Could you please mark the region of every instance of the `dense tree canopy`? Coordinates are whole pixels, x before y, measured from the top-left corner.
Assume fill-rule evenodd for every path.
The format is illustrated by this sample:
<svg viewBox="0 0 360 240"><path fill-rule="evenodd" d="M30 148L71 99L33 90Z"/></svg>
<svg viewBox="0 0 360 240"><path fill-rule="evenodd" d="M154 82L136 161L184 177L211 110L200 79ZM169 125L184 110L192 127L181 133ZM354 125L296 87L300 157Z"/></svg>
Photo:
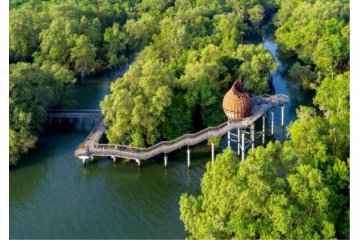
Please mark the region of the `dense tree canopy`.
<svg viewBox="0 0 360 240"><path fill-rule="evenodd" d="M105 99L102 103L102 108L106 109L105 124L110 125L107 136L110 142L121 142L128 145L143 146L154 143L160 135L158 128L165 122L164 114L165 108L171 104L172 91L170 85L171 85L172 75L163 69L163 64L153 51L151 47L147 47L139 56L139 60L135 64L131 65L129 70L125 74L121 81L114 82L111 86L111 91L117 93L105 97Z"/></svg>
<svg viewBox="0 0 360 240"><path fill-rule="evenodd" d="M71 92L71 84L75 79L74 74L82 77L99 72L104 69L118 67L127 62L127 56L136 49L128 44L129 37L124 29L124 25L131 12L133 1L115 1L111 0L85 1L44 1L32 0L28 1L12 0L10 4L10 63L14 63L10 67L10 164L16 164L23 153L27 153L29 149L35 146L38 133L41 129L46 116L46 109L53 106L59 107L75 103L69 99Z"/></svg>
<svg viewBox="0 0 360 240"><path fill-rule="evenodd" d="M240 75L244 77L246 88L255 93L263 93L268 91L268 72L274 70L274 63L269 52L259 46L243 46L244 37L257 33L265 18L269 17L276 5L271 1L259 0L250 2L246 1L162 1L152 0L140 1L116 0L76 1L26 1L12 0L10 6L10 62L15 63L21 61L30 62L32 67L49 74L61 84L65 81L72 82L74 74L83 78L107 68L116 68L127 62L127 56L136 50L141 52L127 74L112 85L112 94L105 98L102 108L108 128L107 136L110 142L128 144L136 146L145 146L163 138L171 139L183 134L209 126L218 124L225 120L221 110L221 98L235 79ZM61 105L62 98L54 100L51 105Z"/></svg>
<svg viewBox="0 0 360 240"><path fill-rule="evenodd" d="M71 74L60 68L48 68L44 66L41 70L37 66L27 63L20 63L10 65L10 79L9 84L10 96L9 100L10 104L10 132L9 136L10 140L10 164L16 164L22 154L27 152L29 148L34 147L37 139L37 133L42 130L42 125L46 118L46 109L52 106L60 103L66 101L66 94L62 94L66 88L66 84L74 80Z"/></svg>
<svg viewBox="0 0 360 240"><path fill-rule="evenodd" d="M297 238L308 239L333 238L335 233L335 227L332 221L332 215L329 202L330 190L326 183L325 177L321 171L309 165L296 163L291 148L283 147L277 142L268 144L266 148L259 147L252 151L244 162L240 162L235 154L228 148L224 153L217 156L214 164L207 163L207 171L204 175L201 184L202 194L197 197L185 194L180 199L181 218L185 224L185 228L197 239L221 239L280 238L292 239Z"/></svg>
<svg viewBox="0 0 360 240"><path fill-rule="evenodd" d="M127 45L129 36L124 28L127 18L131 18L131 9L134 1L127 1L99 0L90 2L88 1L33 1L22 3L14 1L10 13L10 58L11 62L24 61L30 62L34 60L39 63L49 60L75 71L80 75L88 75L107 68L117 67L123 64L127 61L127 50L132 47ZM79 58L83 51L87 52L86 56Z"/></svg>
<svg viewBox="0 0 360 240"><path fill-rule="evenodd" d="M201 194L197 197L184 193L180 200L180 217L191 236L198 239L234 239L263 238L283 238L287 239L300 238L306 239L345 238L349 237L349 156L345 154L338 158L329 146L335 141L330 132L331 124L327 120L315 115L314 108L302 107L298 113L298 119L289 128L291 139L282 146L279 142L269 143L266 148L258 147L250 153L244 162L239 162L238 158L234 152L229 148L217 156L214 164L209 162L201 183Z"/></svg>
<svg viewBox="0 0 360 240"><path fill-rule="evenodd" d="M214 1L199 1L191 2L177 0L172 6L171 2L143 1L135 5L136 17L127 21L125 25L125 29L131 39L136 40L139 46L144 48L130 68L129 72L115 82L111 88L111 93L101 104L108 128L107 136L111 143L129 144L135 146L144 146L149 145L160 139L172 139L186 133L206 127L216 125L224 121L225 117L221 109L222 98L233 82L239 75L243 76L246 89L256 94L265 93L269 90L268 79L269 73L275 69L275 64L270 52L261 46L243 44L244 33L256 32L264 18L267 1L254 1L250 3L243 1L242 5L235 1L224 2ZM152 91L148 93L146 87L152 86ZM163 87L158 86L158 82L162 83Z"/></svg>
<svg viewBox="0 0 360 240"><path fill-rule="evenodd" d="M280 1L280 9L276 15L275 22L278 27L276 31L277 40L288 50L294 52L301 61L303 65L309 65L310 67L302 68L304 75L308 75L309 69L321 72L320 79L312 77L307 79L313 82L317 82L314 87L307 84L304 86L316 88L325 74L332 78L337 74L349 69L350 40L349 5L349 1L331 0L301 1L291 0L289 1ZM301 76L297 75L292 77L297 78ZM301 70L297 64L297 70Z"/></svg>
<svg viewBox="0 0 360 240"><path fill-rule="evenodd" d="M218 124L225 120L221 107L221 98L237 77L242 76L245 88L255 94L267 93L269 89L268 75L277 67L271 55L262 45L247 44L249 38L259 33L264 20L273 18L277 27L276 36L281 48L296 60L289 72L290 77L301 82L303 86L317 91L313 102L317 108L301 106L298 110L298 119L289 126L288 130L291 140L283 143L276 142L251 150L245 162L239 162L235 154L229 149L218 155L214 164L209 163L201 184L200 196L184 194L180 200L181 218L192 237L201 239L292 238L316 239L349 237L349 166L350 106L349 41L349 0L231 0L227 1L211 0L165 0L121 0L67 1L10 0L10 118L10 164L16 164L24 153L36 145L37 137L46 118L46 109L69 104L70 89L76 75L82 77L125 64L130 54L140 52L126 74L111 85L111 92L101 104L107 127L107 137L110 142L143 147L164 139L172 139L183 134ZM219 137L208 141L219 145Z"/></svg>
<svg viewBox="0 0 360 240"><path fill-rule="evenodd" d="M276 37L286 50L294 52L299 61L294 64L289 72L291 77L301 81L303 86L315 89L316 95L313 101L317 108L301 106L297 111L297 119L288 128L290 139L282 144L278 142L268 144L266 148L258 147L250 153L244 162L239 162L237 156L229 149L218 155L214 164L208 163L201 184L201 194L197 196L183 194L180 200L180 217L191 237L198 239L219 239L278 238L292 239L296 238L307 239L349 238L349 165L350 131L349 118L350 114L349 43L349 8L348 1L309 1L279 1L280 7L275 19L277 26ZM252 52L247 60L248 65L242 65L245 71L251 69L252 58L256 58ZM263 62L268 61L261 57Z"/></svg>

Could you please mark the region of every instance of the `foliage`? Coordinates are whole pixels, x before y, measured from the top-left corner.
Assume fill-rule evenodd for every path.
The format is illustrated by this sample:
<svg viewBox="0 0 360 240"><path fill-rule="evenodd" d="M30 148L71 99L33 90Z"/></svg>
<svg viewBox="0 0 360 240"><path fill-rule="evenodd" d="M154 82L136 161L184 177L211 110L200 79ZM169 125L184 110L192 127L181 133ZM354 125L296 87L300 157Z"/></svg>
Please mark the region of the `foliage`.
<svg viewBox="0 0 360 240"><path fill-rule="evenodd" d="M315 83L317 79L317 76L315 72L313 71L312 70L310 65L306 65L304 66L302 65L298 62L296 62L289 70L289 75L291 79L301 82L303 88L305 89L309 89L313 88L314 81Z"/></svg>
<svg viewBox="0 0 360 240"><path fill-rule="evenodd" d="M245 162L239 162L235 154L228 148L224 153L217 156L214 164L208 163L206 172L203 177L201 184L202 194L197 197L185 194L180 197L180 217L185 225L185 229L194 237L198 239L220 239L277 238L333 238L335 233L334 225L331 221L331 215L329 205L330 190L321 171L309 165L296 163L290 148L284 147L277 141L275 144L270 143L266 148L259 147L251 151Z"/></svg>
<svg viewBox="0 0 360 240"><path fill-rule="evenodd" d="M277 40L284 45L287 50L295 51L300 59L307 64L315 64L320 70L332 76L349 68L349 1L334 0L328 1L323 0L309 1L301 1L291 0L289 1L280 1L280 8L276 17L276 23L278 27L276 34Z"/></svg>
<svg viewBox="0 0 360 240"><path fill-rule="evenodd" d="M126 22L125 28L127 33L129 33L130 37L140 42L139 43L140 47L143 47L147 45L151 39L153 35L159 31L159 20L154 16L149 13L143 13L140 18L136 20L132 19Z"/></svg>
<svg viewBox="0 0 360 240"><path fill-rule="evenodd" d="M39 46L39 35L43 28L48 27L48 15L45 13L41 13L37 14L28 7L24 7L10 11L9 33L9 42L10 60L11 62L20 61L26 61L30 60L32 55L34 51L38 50Z"/></svg>
<svg viewBox="0 0 360 240"><path fill-rule="evenodd" d="M95 73L105 68L115 67L125 63L127 61L128 35L123 28L131 9L132 4L125 1L116 2L112 0L102 1L99 0L90 2L83 0L74 2L72 1L34 1L36 0L18 5L14 2L17 7L13 7L10 12L10 58L11 62L25 61L30 62L33 60L40 64L44 61L50 61L61 65L82 75ZM89 50L81 60L79 55L88 50Z"/></svg>
<svg viewBox="0 0 360 240"><path fill-rule="evenodd" d="M251 24L257 27L259 27L259 26L263 20L264 16L264 9L262 5L258 4L259 5L256 5L252 8L248 10L249 18Z"/></svg>
<svg viewBox="0 0 360 240"><path fill-rule="evenodd" d="M128 39L125 33L121 31L120 27L118 23L114 23L112 27L107 28L104 34L104 40L107 44L108 53L106 54L109 64L110 68L118 67L126 63L127 59L124 55L125 55L126 46Z"/></svg>
<svg viewBox="0 0 360 240"><path fill-rule="evenodd" d="M319 105L319 107L324 113L326 119L329 123L330 131L329 129L330 138L332 145L332 154L340 158L344 156L349 156L350 138L350 76L349 72L343 72L345 73L335 76L334 80L328 77L324 79L322 83L318 89L317 88L317 93L314 99L314 104Z"/></svg>
<svg viewBox="0 0 360 240"><path fill-rule="evenodd" d="M18 63L10 65L10 71L9 86L10 94L9 98L10 108L10 131L9 135L10 147L10 164L16 164L19 160L22 154L26 153L29 149L34 147L37 139L37 133L42 130L42 126L46 118L46 109L59 102L59 98L65 101L66 95L61 94L68 79L61 79L64 81L60 81L61 78L59 69L47 69L44 65L44 70L39 69L37 66L26 63Z"/></svg>
<svg viewBox="0 0 360 240"><path fill-rule="evenodd" d="M83 78L85 74L90 74L88 73L94 72L97 66L96 57L96 49L86 36L82 35L80 37L76 39L76 43L74 47L69 51L71 52L70 57L71 61L73 61L75 70L81 73L82 78Z"/></svg>
<svg viewBox="0 0 360 240"><path fill-rule="evenodd" d="M349 101L349 71L332 79L324 78L313 101L323 110L324 117L319 116L314 108L301 106L297 111L298 119L289 126L288 131L291 139L282 145L278 142L268 144L266 148L258 147L250 152L245 162L238 162L236 155L228 148L223 154L218 155L214 164L208 163L206 172L203 177L201 184L201 194L197 197L185 193L180 198L180 217L191 236L198 239L228 238L284 238L288 239L297 238L313 239L326 238L349 238L349 232Z"/></svg>
<svg viewBox="0 0 360 240"><path fill-rule="evenodd" d="M114 82L111 86L111 91L117 94L107 95L101 104L102 110L105 115L105 124L109 125L107 136L110 142L121 142L127 145L140 146L145 146L145 144L152 144L157 140L160 135L158 129L165 120L164 115L165 110L171 103L172 92L170 86L172 77L170 73L163 70L163 66L158 57L153 52L151 48L146 48L139 56L139 60L135 62L120 80Z"/></svg>
<svg viewBox="0 0 360 240"><path fill-rule="evenodd" d="M10 164L16 164L22 155L35 146L38 133L42 130L42 126L46 117L46 109L52 107L73 106L75 102L69 99L72 91L71 83L75 82L74 72L82 77L93 74L106 68L117 67L127 62L128 46L128 34L124 31L123 27L135 3L127 1L102 0L90 1L46 1L32 0L28 1L12 0L10 4L10 31L9 35L10 43L10 63L15 63L10 68Z"/></svg>
<svg viewBox="0 0 360 240"><path fill-rule="evenodd" d="M283 146L278 142L268 144L266 148L258 147L249 153L245 162L239 162L235 154L229 149L218 155L214 164L208 163L206 172L201 182L201 193L198 197L184 193L180 199L180 217L191 237L199 239L212 239L283 238L287 239L300 238L309 239L332 238L349 238L349 132L350 96L348 66L349 62L348 1L307 1L279 1L280 9L276 17L276 22L279 27L276 32L277 37L287 50L294 51L301 61L294 64L289 72L292 78L300 80L304 86L317 90L316 95L313 101L320 109L302 106L297 111L298 119L289 126L288 131L291 140L284 142ZM249 64L240 64L239 72L251 76L251 61L256 47L239 45L237 55L238 59ZM247 87L257 83L252 80ZM259 64L256 69L262 69ZM251 79L257 79L255 74Z"/></svg>
<svg viewBox="0 0 360 240"><path fill-rule="evenodd" d="M245 88L255 93L264 93L268 91L268 74L276 68L270 53L261 46L243 44L243 38L246 32L259 28L265 14L265 7L272 5L265 1L242 2L239 6L237 2L200 1L192 2L176 0L173 6L171 1L160 2L156 1L141 1L135 5L134 17L127 21L124 28L129 35L129 42L136 41L131 47L137 47L143 49L138 58L124 77L116 80L111 89L111 94L107 96L101 106L105 116L105 123L108 127L107 136L111 143L130 144L136 146L145 146L161 139L173 139L183 134L219 124L225 120L221 107L222 98L235 79L240 75L245 76ZM145 86L152 88L152 92L140 95L139 91L146 91ZM164 84L161 94L158 85L158 81ZM151 101L155 94L159 102ZM150 71L145 71L144 66L149 67ZM145 83L152 79L152 85ZM106 34L111 32L107 29Z"/></svg>
<svg viewBox="0 0 360 240"><path fill-rule="evenodd" d="M255 94L259 94L263 93L267 91L269 87L268 83L268 79L270 72L276 70L276 65L270 52L267 50L261 45L256 46L252 44L248 45L240 45L237 50L236 54L237 58L244 64L240 64L239 73L245 77L244 87L250 91L254 92Z"/></svg>
<svg viewBox="0 0 360 240"><path fill-rule="evenodd" d="M208 141L208 145L212 145L210 144L214 143L214 146L217 148L219 148L221 143L221 137L211 137L213 138L208 138L207 143Z"/></svg>

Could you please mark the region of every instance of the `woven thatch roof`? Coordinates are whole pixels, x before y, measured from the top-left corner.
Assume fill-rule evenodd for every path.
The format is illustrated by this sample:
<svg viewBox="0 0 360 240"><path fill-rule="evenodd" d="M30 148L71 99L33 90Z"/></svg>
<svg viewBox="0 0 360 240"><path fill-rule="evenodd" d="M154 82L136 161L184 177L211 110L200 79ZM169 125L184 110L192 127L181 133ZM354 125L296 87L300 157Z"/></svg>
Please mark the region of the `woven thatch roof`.
<svg viewBox="0 0 360 240"><path fill-rule="evenodd" d="M232 87L225 95L223 99L223 109L228 118L233 121L240 120L245 117L247 117L251 115L252 105L251 100L248 94L243 88L241 79L239 78L240 79L236 80Z"/></svg>

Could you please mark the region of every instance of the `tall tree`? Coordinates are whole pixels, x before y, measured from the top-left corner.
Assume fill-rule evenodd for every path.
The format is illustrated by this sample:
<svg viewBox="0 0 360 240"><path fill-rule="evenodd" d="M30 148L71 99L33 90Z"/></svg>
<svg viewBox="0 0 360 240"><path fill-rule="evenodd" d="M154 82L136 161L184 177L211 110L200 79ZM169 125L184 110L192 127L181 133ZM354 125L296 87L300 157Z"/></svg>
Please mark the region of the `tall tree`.
<svg viewBox="0 0 360 240"><path fill-rule="evenodd" d="M46 118L46 109L56 103L56 100L60 98L63 87L63 83L57 81L50 73L42 71L36 66L26 63L18 63L10 65L10 71L9 86L10 94L9 99L10 121L10 164L16 164L19 160L22 154L26 153L29 149L34 147L37 139L38 132L42 130L42 126Z"/></svg>
<svg viewBox="0 0 360 240"><path fill-rule="evenodd" d="M344 156L349 156L350 141L350 76L349 72L343 72L345 73L336 76L333 80L329 77L325 78L320 86L317 90L317 93L314 99L314 104L318 105L320 109L324 112L325 116L329 123L330 127L330 136L332 144L332 154L341 158Z"/></svg>
<svg viewBox="0 0 360 240"><path fill-rule="evenodd" d="M9 32L9 42L10 58L11 62L21 61L27 61L31 60L32 55L35 51L39 49L39 35L43 28L47 28L49 24L49 16L41 11L37 12L28 7L22 7L19 9L14 9L10 11Z"/></svg>
<svg viewBox="0 0 360 240"><path fill-rule="evenodd" d="M76 45L69 51L71 52L70 59L74 64L74 67L77 72L80 73L82 78L84 78L85 74L89 74L95 72L98 66L98 64L96 60L96 47L92 44L87 36L83 35L82 35L76 39Z"/></svg>
<svg viewBox="0 0 360 240"><path fill-rule="evenodd" d="M111 28L107 28L104 34L104 40L106 44L107 42L107 56L110 68L111 67L118 67L123 64L127 61L127 58L123 55L125 55L124 52L126 48L126 44L128 40L126 35L123 31L122 32L118 23L114 23L114 24Z"/></svg>
<svg viewBox="0 0 360 240"><path fill-rule="evenodd" d="M276 17L276 24L278 28L276 31L276 36L279 42L284 45L287 50L295 51L299 58L307 64L315 64L321 70L328 74L333 78L335 74L348 68L349 58L349 1L330 0L332 1L318 0L309 2L307 1L298 1L292 0L290 1L280 1L280 9Z"/></svg>
<svg viewBox="0 0 360 240"><path fill-rule="evenodd" d="M161 135L159 129L165 120L164 113L171 102L172 92L171 87L172 74L163 70L163 63L159 60L159 56L148 46L139 56L139 60L132 64L130 68L122 78L114 82L111 86L111 94L106 96L101 105L102 110L105 115L105 122L108 126L107 137L111 143L122 143L128 145L142 147L148 144L153 144Z"/></svg>
<svg viewBox="0 0 360 240"><path fill-rule="evenodd" d="M270 52L261 45L256 46L256 45L251 44L249 45L239 45L234 57L242 61L237 73L245 78L244 82L244 86L247 90L251 91L256 94L265 93L269 88L269 76L270 72L275 71L276 65Z"/></svg>
<svg viewBox="0 0 360 240"><path fill-rule="evenodd" d="M308 165L297 164L294 160L294 156L290 148L284 148L277 141L274 145L270 142L266 148L259 147L251 151L245 162L239 162L236 155L229 148L217 157L214 164L207 163L207 171L204 175L201 184L201 194L197 197L185 194L180 197L180 217L185 224L185 228L194 238L203 239L214 239L219 238L223 239L274 238L333 238L335 233L334 225L331 219L329 204L330 191L321 171Z"/></svg>
<svg viewBox="0 0 360 240"><path fill-rule="evenodd" d="M69 66L70 49L74 47L76 43L76 39L78 38L77 32L79 31L79 23L75 20L71 20L61 17L52 21L48 29L44 29L40 34L41 44L41 53L38 54L37 57L51 60L56 62L62 65Z"/></svg>

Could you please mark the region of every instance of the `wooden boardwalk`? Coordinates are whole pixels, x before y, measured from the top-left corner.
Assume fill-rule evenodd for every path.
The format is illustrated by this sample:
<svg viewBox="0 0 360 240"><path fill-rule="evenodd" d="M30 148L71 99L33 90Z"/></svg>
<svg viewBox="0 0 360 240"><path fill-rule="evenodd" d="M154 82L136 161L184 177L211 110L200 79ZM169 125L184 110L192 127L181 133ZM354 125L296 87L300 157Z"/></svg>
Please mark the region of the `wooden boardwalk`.
<svg viewBox="0 0 360 240"><path fill-rule="evenodd" d="M103 118L101 111L102 110L96 109L77 109L73 110L63 109L51 109L47 110L47 117L50 118L59 118L63 119L67 118L68 119L90 119Z"/></svg>
<svg viewBox="0 0 360 240"><path fill-rule="evenodd" d="M281 94L270 96L271 95L251 96L252 104L253 102L252 115L236 122L226 122L216 127L210 127L193 134L186 134L178 138L171 141L164 141L147 148L140 148L115 144L99 144L100 139L105 130L105 126L101 123L91 132L83 144L81 144L75 151L75 156L81 158L84 164L90 160L92 160L94 156L105 156L112 157L115 162L116 157L132 159L136 160L140 167L140 160L146 160L160 154L166 154L176 150L184 146L191 146L199 143L212 137L218 137L228 133L228 140L230 143L230 131L234 129L241 129L243 130L253 125L255 121L265 115L268 110L279 106L283 107L289 101L288 96ZM244 153L245 148L243 139L241 145L242 150ZM250 142L250 145L254 143L255 139L254 134ZM238 135L238 142L240 145L240 132ZM273 114L271 114L272 120L272 130L273 128ZM189 149L188 151L188 167L189 165ZM264 124L262 134L265 134ZM283 116L282 118L282 126L283 124ZM244 134L242 134L242 138L244 138Z"/></svg>
<svg viewBox="0 0 360 240"><path fill-rule="evenodd" d="M106 129L104 124L105 123L101 122L96 126L94 127L83 143L83 145L78 147L80 148L80 147L84 150L82 151L86 151L86 149L89 149L93 147L94 145L98 144L102 137Z"/></svg>

